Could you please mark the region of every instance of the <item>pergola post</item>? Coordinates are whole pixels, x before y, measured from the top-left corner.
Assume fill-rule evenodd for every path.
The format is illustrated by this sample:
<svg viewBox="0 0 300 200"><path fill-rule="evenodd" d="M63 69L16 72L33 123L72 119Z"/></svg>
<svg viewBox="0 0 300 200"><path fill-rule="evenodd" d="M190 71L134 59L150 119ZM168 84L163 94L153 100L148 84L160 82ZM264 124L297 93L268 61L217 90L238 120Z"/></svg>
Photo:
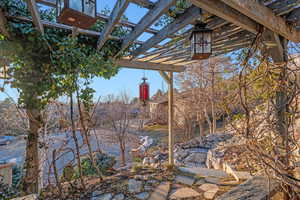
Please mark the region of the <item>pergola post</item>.
<svg viewBox="0 0 300 200"><path fill-rule="evenodd" d="M173 150L174 142L173 128L174 114L173 95L173 72L169 72L169 76L168 91L168 130L169 152L169 163L170 165L174 165L174 154Z"/></svg>
<svg viewBox="0 0 300 200"><path fill-rule="evenodd" d="M173 126L174 124L174 108L173 85L173 72L169 72L167 75L164 71L159 71L159 72L163 79L167 82L168 86L168 135L169 159L169 163L170 165L174 165L174 148L173 150L174 144Z"/></svg>

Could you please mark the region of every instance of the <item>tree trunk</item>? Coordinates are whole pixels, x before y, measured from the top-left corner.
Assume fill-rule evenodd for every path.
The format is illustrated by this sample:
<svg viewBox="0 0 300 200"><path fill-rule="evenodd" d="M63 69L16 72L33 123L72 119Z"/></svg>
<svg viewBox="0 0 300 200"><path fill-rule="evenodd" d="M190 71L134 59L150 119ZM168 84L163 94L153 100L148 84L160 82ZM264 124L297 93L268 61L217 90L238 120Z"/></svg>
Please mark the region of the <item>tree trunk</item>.
<svg viewBox="0 0 300 200"><path fill-rule="evenodd" d="M28 109L27 108L27 113L29 120L29 129L26 148L25 169L26 169L25 176L23 182L23 191L27 194L35 193L39 193L41 188L42 180L42 176L40 167L39 150L39 130L42 126L42 120L40 110Z"/></svg>
<svg viewBox="0 0 300 200"><path fill-rule="evenodd" d="M276 111L275 116L276 114L277 122L276 127L277 131L281 137L282 146L285 150L285 154L281 156L282 161L287 169L289 168L290 164L290 154L289 135L288 129L289 127L287 113L288 115L288 105L287 86L288 88L287 82L288 78L287 69L288 56L287 45L287 40L281 37L280 37L283 50L283 53L282 58L283 62L286 62L286 65L280 67L279 79L278 81L280 84L279 89L276 93ZM284 192L284 200L294 199L294 195L292 188L286 184Z"/></svg>
<svg viewBox="0 0 300 200"><path fill-rule="evenodd" d="M212 133L216 133L216 122L215 107L215 70L213 65L212 69L212 73L211 86L211 106L212 122Z"/></svg>
<svg viewBox="0 0 300 200"><path fill-rule="evenodd" d="M72 131L71 129L73 139L75 144L76 152L76 157L79 173L81 184L84 189L85 187L85 186L84 182L82 169L80 155L80 151L79 142L77 138L76 133L74 119L73 101L73 95L74 94L70 93L70 109L71 127Z"/></svg>
<svg viewBox="0 0 300 200"><path fill-rule="evenodd" d="M126 166L125 150L125 146L124 143L123 145L121 141L120 145L120 149L121 153L120 151L121 161L121 165L122 167Z"/></svg>
<svg viewBox="0 0 300 200"><path fill-rule="evenodd" d="M208 107L204 106L204 111L206 119L207 122L209 126L210 134L214 133L213 132L213 127L212 122L208 114L207 108Z"/></svg>

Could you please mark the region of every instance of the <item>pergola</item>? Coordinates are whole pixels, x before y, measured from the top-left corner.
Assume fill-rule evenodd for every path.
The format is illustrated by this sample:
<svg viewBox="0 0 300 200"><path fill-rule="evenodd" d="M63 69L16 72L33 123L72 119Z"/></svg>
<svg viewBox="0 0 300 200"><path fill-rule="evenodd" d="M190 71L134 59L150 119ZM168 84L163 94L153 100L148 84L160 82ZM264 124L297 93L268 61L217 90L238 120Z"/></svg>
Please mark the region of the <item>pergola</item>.
<svg viewBox="0 0 300 200"><path fill-rule="evenodd" d="M286 61L287 41L291 41L296 43L300 42L300 0L188 0L189 6L180 16L164 27L159 30L151 28L151 25L158 20L161 16L166 14L171 7L175 5L176 0L159 0L154 3L149 0L118 0L109 16L97 13L97 18L106 22L102 32L97 32L90 30L77 28L77 33L98 37L97 46L100 50L107 40L122 40L121 51L129 47L132 44L138 44L137 48L131 51L129 56L116 61L119 66L139 69L158 70L169 86L169 160L170 164L174 164L173 148L173 72L181 72L190 64L196 61L191 60L190 52L189 37L192 30L192 26L204 13L206 17L204 19L208 27L213 30L213 35L212 56L216 56L238 50L246 47L250 45L257 34L261 33L271 55L274 61L281 63ZM10 37L5 25L8 20L15 18L29 22L33 22L36 28L42 33L44 32L44 27L52 27L64 29L73 30L73 27L64 24L41 20L40 17L37 3L52 7L56 7L56 0L26 0L31 14L32 18L28 18L21 16L9 16L0 10L0 32ZM136 4L148 9L148 11L137 24L127 21L121 19L130 2ZM112 31L117 26L122 26L131 28L130 33L123 38L118 38L111 35ZM153 35L147 41L138 41L137 38L145 32ZM168 38L170 40L161 46L160 43Z"/></svg>

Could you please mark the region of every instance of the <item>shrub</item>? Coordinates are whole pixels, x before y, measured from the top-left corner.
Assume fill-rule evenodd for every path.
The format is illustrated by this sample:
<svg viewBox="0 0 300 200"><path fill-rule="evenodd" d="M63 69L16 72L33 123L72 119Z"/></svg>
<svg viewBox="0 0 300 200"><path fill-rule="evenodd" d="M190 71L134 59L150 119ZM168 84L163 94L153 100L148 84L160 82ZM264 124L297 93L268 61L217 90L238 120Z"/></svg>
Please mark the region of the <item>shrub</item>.
<svg viewBox="0 0 300 200"><path fill-rule="evenodd" d="M102 175L110 175L110 173L109 169L112 169L116 162L115 158L104 153L96 152L94 155L94 160L95 158L96 165ZM98 172L96 168L94 167L93 166L92 162L89 156L88 156L81 159L81 163L83 176L93 176L98 174ZM79 176L79 171L77 168L74 173L74 178L78 178Z"/></svg>

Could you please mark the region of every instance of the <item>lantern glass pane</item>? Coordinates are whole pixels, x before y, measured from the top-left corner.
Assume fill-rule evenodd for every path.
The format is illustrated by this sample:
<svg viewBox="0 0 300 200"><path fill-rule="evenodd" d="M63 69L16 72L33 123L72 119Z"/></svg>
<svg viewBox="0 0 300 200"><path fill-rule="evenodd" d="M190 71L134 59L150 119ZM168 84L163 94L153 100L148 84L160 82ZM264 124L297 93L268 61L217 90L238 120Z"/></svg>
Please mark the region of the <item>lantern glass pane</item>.
<svg viewBox="0 0 300 200"><path fill-rule="evenodd" d="M81 12L83 11L82 5L82 1L80 0L69 0L69 7L74 10Z"/></svg>
<svg viewBox="0 0 300 200"><path fill-rule="evenodd" d="M210 34L208 31L207 33L203 33L203 53L208 53L212 52L210 51L210 47L211 39Z"/></svg>
<svg viewBox="0 0 300 200"><path fill-rule="evenodd" d="M84 0L84 12L87 16L88 15L92 17L95 17L96 15L95 10L96 12L95 5L95 1L93 0Z"/></svg>
<svg viewBox="0 0 300 200"><path fill-rule="evenodd" d="M192 57L195 51L195 34L193 34L191 40L191 51Z"/></svg>
<svg viewBox="0 0 300 200"><path fill-rule="evenodd" d="M196 51L194 52L199 53L203 53L203 38L204 40L203 35L202 33L197 33L195 34L196 38L196 47L195 45L196 49L195 49Z"/></svg>
<svg viewBox="0 0 300 200"><path fill-rule="evenodd" d="M64 0L57 0L57 16L59 16L64 7Z"/></svg>

